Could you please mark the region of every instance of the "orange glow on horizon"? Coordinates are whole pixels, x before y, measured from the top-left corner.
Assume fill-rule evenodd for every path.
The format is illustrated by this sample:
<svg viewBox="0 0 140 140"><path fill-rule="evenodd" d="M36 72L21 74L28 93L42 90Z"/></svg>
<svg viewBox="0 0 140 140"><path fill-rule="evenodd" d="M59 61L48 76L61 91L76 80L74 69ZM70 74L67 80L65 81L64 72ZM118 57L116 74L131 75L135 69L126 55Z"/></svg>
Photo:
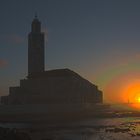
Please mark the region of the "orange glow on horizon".
<svg viewBox="0 0 140 140"><path fill-rule="evenodd" d="M135 82L128 85L124 88L122 96L124 97L122 97L124 102L128 102L127 101L130 103L140 103L140 82L136 81Z"/></svg>
<svg viewBox="0 0 140 140"><path fill-rule="evenodd" d="M137 110L140 110L140 103L132 103L134 104L130 104L130 108L131 107Z"/></svg>
<svg viewBox="0 0 140 140"><path fill-rule="evenodd" d="M140 97L138 97L137 101L140 103Z"/></svg>
<svg viewBox="0 0 140 140"><path fill-rule="evenodd" d="M110 103L125 103L136 104L140 104L140 75L139 71L134 71L132 72L131 72L124 74L118 76L114 78L107 83L103 90L104 94L104 100Z"/></svg>

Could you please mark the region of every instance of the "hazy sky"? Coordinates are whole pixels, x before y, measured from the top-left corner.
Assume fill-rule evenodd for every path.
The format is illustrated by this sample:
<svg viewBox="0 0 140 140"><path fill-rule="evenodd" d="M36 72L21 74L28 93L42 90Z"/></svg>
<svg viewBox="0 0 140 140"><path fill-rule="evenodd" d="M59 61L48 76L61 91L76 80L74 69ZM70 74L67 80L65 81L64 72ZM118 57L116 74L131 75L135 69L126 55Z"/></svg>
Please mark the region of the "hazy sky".
<svg viewBox="0 0 140 140"><path fill-rule="evenodd" d="M129 87L133 85L138 85L137 90L130 92L131 96L140 93L140 19L140 0L1 0L0 3L0 76L0 95L8 94L8 86L19 86L19 80L25 78L27 75L27 36L30 31L30 25L36 12L38 13L38 17L42 24L43 31L47 33L46 39L48 40L46 48L46 61L45 59L46 69L70 68L98 86L104 93L105 101L127 101L129 97L127 96Z"/></svg>

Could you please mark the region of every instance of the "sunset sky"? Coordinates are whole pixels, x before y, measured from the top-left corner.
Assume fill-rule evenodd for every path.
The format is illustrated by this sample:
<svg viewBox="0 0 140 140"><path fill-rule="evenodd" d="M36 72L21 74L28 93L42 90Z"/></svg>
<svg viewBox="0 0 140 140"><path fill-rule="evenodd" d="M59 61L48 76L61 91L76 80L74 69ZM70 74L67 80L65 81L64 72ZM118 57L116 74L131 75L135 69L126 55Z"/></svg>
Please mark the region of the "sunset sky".
<svg viewBox="0 0 140 140"><path fill-rule="evenodd" d="M102 90L104 94L104 102L136 102L140 96L140 0L1 0L0 3L0 77L0 95L8 94L8 86L19 86L19 80L26 78L27 74L27 36L30 31L30 27L36 11L38 13L38 17L42 24L42 29L46 34L46 58L45 60L46 70L62 68L69 68L80 74L82 76L98 86L98 88Z"/></svg>

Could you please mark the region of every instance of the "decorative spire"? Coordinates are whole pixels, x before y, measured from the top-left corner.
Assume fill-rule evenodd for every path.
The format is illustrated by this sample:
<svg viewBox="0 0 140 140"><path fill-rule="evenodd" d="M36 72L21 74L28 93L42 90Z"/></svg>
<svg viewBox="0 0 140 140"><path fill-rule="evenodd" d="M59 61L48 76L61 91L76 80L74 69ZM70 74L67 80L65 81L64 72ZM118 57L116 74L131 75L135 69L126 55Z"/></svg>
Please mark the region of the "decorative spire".
<svg viewBox="0 0 140 140"><path fill-rule="evenodd" d="M38 19L37 13L35 11L35 16L32 22L32 25L31 29L32 27L32 32L36 33L40 33L41 31L41 24L39 20Z"/></svg>

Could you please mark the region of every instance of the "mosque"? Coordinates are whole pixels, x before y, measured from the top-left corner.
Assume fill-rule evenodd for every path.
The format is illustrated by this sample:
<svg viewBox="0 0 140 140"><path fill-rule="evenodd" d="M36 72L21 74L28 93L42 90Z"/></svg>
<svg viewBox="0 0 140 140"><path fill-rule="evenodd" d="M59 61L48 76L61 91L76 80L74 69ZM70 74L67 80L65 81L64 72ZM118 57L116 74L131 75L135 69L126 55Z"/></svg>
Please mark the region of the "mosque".
<svg viewBox="0 0 140 140"><path fill-rule="evenodd" d="M28 74L27 78L20 80L20 85L16 87L10 87L9 90L9 95L7 96L2 96L1 99L1 104L6 105L19 105L40 104L52 104L50 105L57 104L76 104L83 105L88 103L89 104L102 104L103 102L103 96L102 92L98 89L98 87L82 77L80 75L73 71L69 69L57 69L53 70L45 71L44 57L45 55L44 51L45 47L44 42L44 34L41 30L41 22L37 19L39 18L35 17L32 22L31 29L31 31L28 36Z"/></svg>

